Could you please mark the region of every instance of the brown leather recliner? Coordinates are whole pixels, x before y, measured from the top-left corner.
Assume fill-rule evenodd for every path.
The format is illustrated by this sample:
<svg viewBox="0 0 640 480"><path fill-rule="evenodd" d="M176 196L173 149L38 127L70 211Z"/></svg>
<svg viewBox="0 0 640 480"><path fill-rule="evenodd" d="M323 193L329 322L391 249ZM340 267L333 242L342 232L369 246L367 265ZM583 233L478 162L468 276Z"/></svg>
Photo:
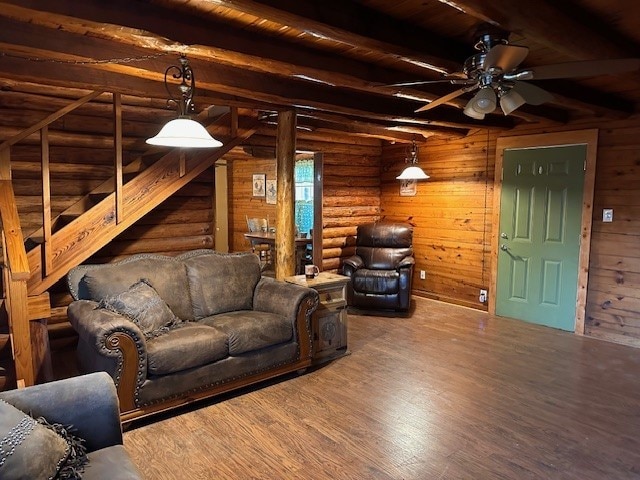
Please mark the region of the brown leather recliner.
<svg viewBox="0 0 640 480"><path fill-rule="evenodd" d="M357 226L356 255L345 260L343 266L343 274L351 278L347 288L347 304L357 308L408 311L410 306L412 279L415 262L412 245L413 230L411 226L403 223L376 222Z"/></svg>

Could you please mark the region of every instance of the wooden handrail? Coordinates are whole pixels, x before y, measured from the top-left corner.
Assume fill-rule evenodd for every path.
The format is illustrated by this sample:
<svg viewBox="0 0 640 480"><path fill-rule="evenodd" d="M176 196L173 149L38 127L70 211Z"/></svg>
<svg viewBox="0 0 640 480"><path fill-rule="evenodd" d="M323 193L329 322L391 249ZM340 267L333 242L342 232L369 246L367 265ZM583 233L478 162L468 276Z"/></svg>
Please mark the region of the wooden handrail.
<svg viewBox="0 0 640 480"><path fill-rule="evenodd" d="M8 139L1 144L0 145L0 151L7 149L13 145L26 138L30 135L49 125L63 116L104 93L104 91L95 91L56 111L39 122Z"/></svg>

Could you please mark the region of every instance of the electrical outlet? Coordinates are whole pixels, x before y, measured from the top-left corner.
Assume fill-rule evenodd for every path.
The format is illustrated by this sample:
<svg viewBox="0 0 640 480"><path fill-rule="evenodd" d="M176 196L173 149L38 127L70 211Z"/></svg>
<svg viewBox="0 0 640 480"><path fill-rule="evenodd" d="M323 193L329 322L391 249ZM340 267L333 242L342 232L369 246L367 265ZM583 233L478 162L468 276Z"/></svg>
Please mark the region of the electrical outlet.
<svg viewBox="0 0 640 480"><path fill-rule="evenodd" d="M481 288L479 296L479 300L481 303L485 303L487 300L487 290Z"/></svg>
<svg viewBox="0 0 640 480"><path fill-rule="evenodd" d="M422 280L426 279L426 271L424 270L420 270L420 279Z"/></svg>

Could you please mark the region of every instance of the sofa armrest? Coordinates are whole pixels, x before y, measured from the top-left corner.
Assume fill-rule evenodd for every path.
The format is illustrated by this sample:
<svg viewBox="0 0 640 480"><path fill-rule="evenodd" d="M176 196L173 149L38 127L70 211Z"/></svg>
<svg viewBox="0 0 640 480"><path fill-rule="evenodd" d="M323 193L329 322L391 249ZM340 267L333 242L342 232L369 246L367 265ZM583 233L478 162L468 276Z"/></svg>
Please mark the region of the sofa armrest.
<svg viewBox="0 0 640 480"><path fill-rule="evenodd" d="M319 303L319 294L313 289L290 283L275 280L268 277L262 277L254 290L253 305L254 310L278 314L290 319L294 328L294 336L300 346L301 358L311 357L311 315L316 309Z"/></svg>
<svg viewBox="0 0 640 480"><path fill-rule="evenodd" d="M359 269L364 267L364 262L360 256L355 255L348 258L343 261L343 274L347 276L351 277L354 272Z"/></svg>
<svg viewBox="0 0 640 480"><path fill-rule="evenodd" d="M80 300L71 303L68 308L67 313L70 322L80 337L78 345L78 355L81 365L86 372L105 371L112 377L116 385L121 408L123 412L134 409L137 391L147 378L147 348L143 333L135 324L121 315L104 309L96 309L97 303L89 300Z"/></svg>
<svg viewBox="0 0 640 480"><path fill-rule="evenodd" d="M123 443L116 389L112 379L104 371L34 386L18 390L13 390L0 393L0 398L35 418L43 416L48 422L74 426L76 435L85 439L88 452Z"/></svg>

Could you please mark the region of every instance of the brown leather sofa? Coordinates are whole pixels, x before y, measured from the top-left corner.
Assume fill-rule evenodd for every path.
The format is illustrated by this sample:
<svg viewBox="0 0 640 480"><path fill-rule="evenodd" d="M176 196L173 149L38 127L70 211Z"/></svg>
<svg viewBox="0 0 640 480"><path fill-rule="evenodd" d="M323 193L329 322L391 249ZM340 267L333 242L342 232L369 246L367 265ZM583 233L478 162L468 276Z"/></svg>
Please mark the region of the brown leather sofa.
<svg viewBox="0 0 640 480"><path fill-rule="evenodd" d="M376 222L357 226L356 254L343 262L343 274L351 278L347 288L347 302L349 306L364 309L389 310L407 312L410 307L412 279L415 262L412 247L413 230L410 225L401 223Z"/></svg>

